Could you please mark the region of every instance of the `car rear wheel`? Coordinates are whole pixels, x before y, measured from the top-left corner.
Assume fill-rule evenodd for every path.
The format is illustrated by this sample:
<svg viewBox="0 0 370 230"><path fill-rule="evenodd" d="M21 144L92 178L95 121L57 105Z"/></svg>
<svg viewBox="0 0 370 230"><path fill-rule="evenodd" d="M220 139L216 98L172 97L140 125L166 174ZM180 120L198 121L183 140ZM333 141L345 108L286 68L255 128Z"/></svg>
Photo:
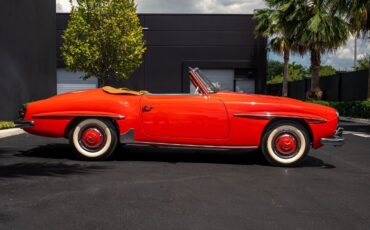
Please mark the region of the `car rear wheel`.
<svg viewBox="0 0 370 230"><path fill-rule="evenodd" d="M278 166L295 166L302 162L305 158L310 150L310 142L309 135L305 127L300 124L296 122L290 121L281 121L272 124L268 127L263 136L262 141L262 151L267 161L273 165Z"/></svg>
<svg viewBox="0 0 370 230"><path fill-rule="evenodd" d="M109 120L97 119L85 119L76 124L71 133L69 137L70 142L74 149L76 154L80 159L87 160L104 160L108 158L114 151L117 145L118 136L116 130L114 126Z"/></svg>

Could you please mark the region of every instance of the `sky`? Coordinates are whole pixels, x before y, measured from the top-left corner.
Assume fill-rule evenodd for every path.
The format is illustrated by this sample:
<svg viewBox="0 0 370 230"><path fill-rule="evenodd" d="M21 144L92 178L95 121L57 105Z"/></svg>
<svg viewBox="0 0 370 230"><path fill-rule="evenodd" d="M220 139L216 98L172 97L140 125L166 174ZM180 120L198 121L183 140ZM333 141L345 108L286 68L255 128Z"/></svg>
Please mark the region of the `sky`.
<svg viewBox="0 0 370 230"><path fill-rule="evenodd" d="M136 0L138 11L138 13L207 13L230 14L252 14L255 9L265 8L264 0ZM354 38L350 37L346 45L339 48L336 52L323 55L322 60L322 65L331 65L338 70L351 70L354 58ZM370 55L370 42L367 40L359 39L357 43L358 47L357 51L358 55L358 59L369 53ZM308 54L303 57L298 55L292 55L291 61L309 68L310 62ZM56 0L57 6L57 12L69 12L71 8L70 1L68 0ZM273 53L268 54L269 59L283 61L282 57ZM71 0L75 3L76 3L76 0Z"/></svg>

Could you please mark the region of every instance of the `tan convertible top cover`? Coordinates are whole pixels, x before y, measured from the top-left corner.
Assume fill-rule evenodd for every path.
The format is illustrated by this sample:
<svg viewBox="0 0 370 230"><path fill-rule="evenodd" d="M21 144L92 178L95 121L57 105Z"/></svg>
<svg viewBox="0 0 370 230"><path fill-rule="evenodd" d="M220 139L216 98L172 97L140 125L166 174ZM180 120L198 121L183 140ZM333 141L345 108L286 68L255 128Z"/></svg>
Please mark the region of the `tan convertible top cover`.
<svg viewBox="0 0 370 230"><path fill-rule="evenodd" d="M115 88L110 86L106 86L102 88L104 92L111 94L120 94L133 95L137 95L137 96L145 94L149 94L149 92L144 90L137 91L131 90L127 88Z"/></svg>

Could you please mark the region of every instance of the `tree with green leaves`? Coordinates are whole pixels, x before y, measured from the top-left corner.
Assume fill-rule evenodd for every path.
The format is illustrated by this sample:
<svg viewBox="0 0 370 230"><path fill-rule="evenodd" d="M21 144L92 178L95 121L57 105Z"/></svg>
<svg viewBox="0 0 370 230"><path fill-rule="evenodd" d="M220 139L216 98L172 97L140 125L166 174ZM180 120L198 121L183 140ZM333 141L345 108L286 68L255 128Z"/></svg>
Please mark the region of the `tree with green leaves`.
<svg viewBox="0 0 370 230"><path fill-rule="evenodd" d="M284 16L285 12L280 8L277 7L276 0L266 0L268 8L256 10L254 18L258 20L258 23L255 29L256 36L261 35L269 40L269 46L272 51L283 56L284 61L283 78L282 96L288 96L288 90L289 68L289 60L291 52L295 50L295 46L294 41L286 29L286 27L288 24Z"/></svg>
<svg viewBox="0 0 370 230"><path fill-rule="evenodd" d="M356 36L366 35L366 34L370 29L370 0L332 0L331 2L333 10L337 11L344 16L349 23L350 27L349 28L351 32Z"/></svg>
<svg viewBox="0 0 370 230"><path fill-rule="evenodd" d="M336 74L337 72L335 68L329 65L322 65L324 66L320 66L320 76L331 76Z"/></svg>
<svg viewBox="0 0 370 230"><path fill-rule="evenodd" d="M357 65L354 69L357 71L361 70L365 70L369 69L370 63L370 54L364 56L358 60Z"/></svg>
<svg viewBox="0 0 370 230"><path fill-rule="evenodd" d="M284 66L284 64L282 62L274 60L270 60L268 61L267 72L267 79L268 81L272 79L276 76L281 75L279 76L283 76Z"/></svg>
<svg viewBox="0 0 370 230"><path fill-rule="evenodd" d="M288 80L289 82L294 81L301 80L305 78L308 73L308 70L303 66L294 62L288 65L288 73L289 77ZM276 71L275 72L271 72L272 76L268 79L267 83L269 84L273 84L282 83L283 81L283 71L281 70L280 72ZM283 63L276 61L269 61L268 66L270 67L271 64L269 63L273 63L272 66L278 66L276 67L283 66ZM278 70L278 68L275 69Z"/></svg>
<svg viewBox="0 0 370 230"><path fill-rule="evenodd" d="M132 74L142 63L142 58L146 48L143 39L143 30L136 12L136 5L134 0L77 0L77 6L73 7L70 16L69 22L63 36L63 45L61 49L67 70L75 72L82 71L85 73L84 80L93 76L98 78L101 85L105 85L108 80L125 80L130 78Z"/></svg>
<svg viewBox="0 0 370 230"><path fill-rule="evenodd" d="M321 55L328 52L332 52L341 46L345 44L349 35L348 22L342 17L338 13L332 6L331 1L327 0L275 0L276 7L286 13L284 16L291 25L287 27L287 31L299 45L301 52L309 51L311 56L311 70L312 74L311 83L311 88L307 96L313 99L321 99L323 93L320 88L320 77Z"/></svg>

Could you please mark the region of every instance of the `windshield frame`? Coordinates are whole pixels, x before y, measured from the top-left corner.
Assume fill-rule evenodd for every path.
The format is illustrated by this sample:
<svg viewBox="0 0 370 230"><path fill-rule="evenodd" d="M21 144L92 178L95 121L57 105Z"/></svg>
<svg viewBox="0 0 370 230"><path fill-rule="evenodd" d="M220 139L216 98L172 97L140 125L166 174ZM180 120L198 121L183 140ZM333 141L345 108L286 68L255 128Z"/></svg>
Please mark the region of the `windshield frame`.
<svg viewBox="0 0 370 230"><path fill-rule="evenodd" d="M204 87L208 94L209 93L211 94L216 93L220 90L219 89L213 85L211 81L209 80L205 74L201 72L199 68L195 68L191 70L196 76L199 80L202 86L204 86Z"/></svg>

